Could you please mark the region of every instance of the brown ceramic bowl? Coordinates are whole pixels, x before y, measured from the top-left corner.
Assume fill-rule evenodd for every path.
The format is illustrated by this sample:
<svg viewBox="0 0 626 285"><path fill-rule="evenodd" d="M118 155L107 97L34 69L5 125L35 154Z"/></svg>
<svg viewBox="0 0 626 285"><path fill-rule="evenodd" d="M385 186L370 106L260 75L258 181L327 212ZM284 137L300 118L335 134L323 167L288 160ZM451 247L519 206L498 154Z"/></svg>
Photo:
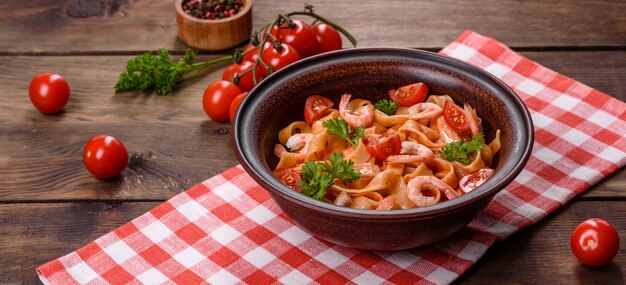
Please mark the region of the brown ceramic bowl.
<svg viewBox="0 0 626 285"><path fill-rule="evenodd" d="M495 195L514 179L523 168L530 155L533 141L533 125L528 111L518 96L502 82L493 76L469 64L434 53L411 49L389 48L361 48L337 51L308 58L291 65L271 75L253 89L242 103L234 121L234 148L240 162L253 179L266 189L277 204L299 226L316 237L344 246L372 250L397 250L417 247L437 241L453 234L465 226L483 210ZM278 131L294 120L303 120L304 102L309 95L320 94L331 98L337 107L341 94L350 93L355 98L366 98L374 102L387 97L387 90L416 82L425 82L431 91L430 94L448 94L458 103L467 103L476 108L484 126L487 142L492 139L496 129L502 130L502 148L494 159L495 175L481 186L468 194L433 206L403 210L382 211L353 209L325 203L296 192L279 182L271 173L278 161L273 154L273 147L278 141Z"/></svg>

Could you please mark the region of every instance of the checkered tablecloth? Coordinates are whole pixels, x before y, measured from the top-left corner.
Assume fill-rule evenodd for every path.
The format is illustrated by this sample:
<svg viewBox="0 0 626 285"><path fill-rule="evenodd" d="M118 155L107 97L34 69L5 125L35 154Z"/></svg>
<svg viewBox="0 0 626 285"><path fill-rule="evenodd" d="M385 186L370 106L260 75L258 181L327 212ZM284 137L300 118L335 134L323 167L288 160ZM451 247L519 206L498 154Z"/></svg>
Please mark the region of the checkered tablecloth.
<svg viewBox="0 0 626 285"><path fill-rule="evenodd" d="M443 54L472 63L502 79L518 93L530 110L535 127L535 143L532 155L523 171L507 188L499 193L480 216L458 233L447 239L432 245L410 250L391 252L377 252L357 250L334 245L311 236L292 223L273 202L265 191L248 176L240 166L232 168L176 196L139 217L77 250L37 268L37 273L45 284L161 284L201 284L269 283L302 284L314 283L331 284L347 283L368 284L395 283L444 284L452 282L478 260L492 244L541 219L583 191L626 164L626 104L609 96L546 68L522 56L495 40L467 30L454 42L442 50Z"/></svg>

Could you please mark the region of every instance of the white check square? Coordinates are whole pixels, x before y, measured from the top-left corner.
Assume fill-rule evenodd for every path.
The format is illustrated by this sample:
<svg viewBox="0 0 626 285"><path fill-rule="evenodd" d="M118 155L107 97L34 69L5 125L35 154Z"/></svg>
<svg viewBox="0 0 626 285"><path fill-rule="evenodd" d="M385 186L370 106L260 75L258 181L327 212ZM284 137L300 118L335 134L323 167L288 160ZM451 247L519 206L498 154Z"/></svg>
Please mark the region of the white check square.
<svg viewBox="0 0 626 285"><path fill-rule="evenodd" d="M315 259L319 261L323 264L327 266L332 269L342 264L348 260L348 258L336 251L331 248L330 248L325 251L322 252L316 256L315 255Z"/></svg>
<svg viewBox="0 0 626 285"><path fill-rule="evenodd" d="M209 212L208 210L194 200L190 201L177 207L177 210L192 222L195 221L201 217L206 216Z"/></svg>
<svg viewBox="0 0 626 285"><path fill-rule="evenodd" d="M242 235L241 234L241 233L235 229L226 224L225 224L211 232L210 236L218 242L223 245L226 245L232 241Z"/></svg>
<svg viewBox="0 0 626 285"><path fill-rule="evenodd" d="M231 183L227 181L228 182L225 182L221 185L213 189L214 190L211 191L220 197L227 202L233 201L234 200L242 195L243 193L240 189Z"/></svg>
<svg viewBox="0 0 626 285"><path fill-rule="evenodd" d="M81 262L71 267L67 268L68 273L80 284L84 284L89 282L98 277L98 274L90 267L84 262Z"/></svg>
<svg viewBox="0 0 626 285"><path fill-rule="evenodd" d="M103 251L107 253L112 259L116 261L116 263L120 264L129 259L137 255L137 253L123 241L121 240L103 249Z"/></svg>
<svg viewBox="0 0 626 285"><path fill-rule="evenodd" d="M187 247L186 249L180 252L173 256L173 258L187 268L190 268L202 261L203 260L207 258L192 247Z"/></svg>
<svg viewBox="0 0 626 285"><path fill-rule="evenodd" d="M261 268L270 262L276 259L277 258L268 251L261 247L257 247L243 256L243 260L244 259L249 262L253 265L258 268Z"/></svg>
<svg viewBox="0 0 626 285"><path fill-rule="evenodd" d="M156 244L168 237L172 235L173 233L169 228L159 221L157 220L145 227L140 230L146 237Z"/></svg>

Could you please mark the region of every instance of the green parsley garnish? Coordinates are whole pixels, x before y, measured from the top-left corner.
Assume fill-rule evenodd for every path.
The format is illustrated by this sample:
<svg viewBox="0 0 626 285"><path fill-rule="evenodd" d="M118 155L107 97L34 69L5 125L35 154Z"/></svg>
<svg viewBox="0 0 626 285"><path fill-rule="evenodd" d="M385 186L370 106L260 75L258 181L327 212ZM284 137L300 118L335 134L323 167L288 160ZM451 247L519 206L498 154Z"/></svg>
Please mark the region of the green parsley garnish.
<svg viewBox="0 0 626 285"><path fill-rule="evenodd" d="M322 199L326 193L327 188L333 185L335 178L340 179L343 183L356 180L360 178L360 173L355 171L354 166L354 162L349 160L343 160L343 154L337 152L330 155L327 161L322 162L308 161L302 165L302 177L299 182L299 186L302 191L302 193L318 200Z"/></svg>
<svg viewBox="0 0 626 285"><path fill-rule="evenodd" d="M359 140L362 136L364 131L364 127L360 127L356 129L350 129L347 122L345 120L334 118L336 119L330 119L323 122L322 125L329 130L330 133L337 136L342 138L347 141L354 146L358 146Z"/></svg>
<svg viewBox="0 0 626 285"><path fill-rule="evenodd" d="M470 164L469 154L480 150L485 147L484 140L484 136L482 133L478 133L473 137L471 143L464 140L460 140L446 144L441 148L439 152L441 156L445 159L449 161L458 161L464 164Z"/></svg>
<svg viewBox="0 0 626 285"><path fill-rule="evenodd" d="M374 104L375 109L379 110L384 113L390 116L395 115L396 112L399 106L396 102L388 99L384 99L379 101Z"/></svg>
<svg viewBox="0 0 626 285"><path fill-rule="evenodd" d="M192 49L188 49L182 58L175 62L170 60L170 52L165 49L159 49L156 54L149 52L140 55L132 59L127 62L126 70L120 74L119 78L114 88L116 93L131 90L138 90L144 92L154 90L157 95L166 95L171 92L179 84L186 79L192 77L205 68L215 63L232 60L232 56L223 57L208 61L193 64L196 55L196 51Z"/></svg>

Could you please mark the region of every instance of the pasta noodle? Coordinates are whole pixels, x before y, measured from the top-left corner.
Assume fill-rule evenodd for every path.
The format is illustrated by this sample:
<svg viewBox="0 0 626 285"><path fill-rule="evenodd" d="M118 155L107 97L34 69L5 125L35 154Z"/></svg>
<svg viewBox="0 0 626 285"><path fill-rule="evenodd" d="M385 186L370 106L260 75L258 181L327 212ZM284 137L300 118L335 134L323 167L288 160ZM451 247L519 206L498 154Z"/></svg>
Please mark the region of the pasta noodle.
<svg viewBox="0 0 626 285"><path fill-rule="evenodd" d="M359 178L350 182L337 179L326 190L321 200L337 205L361 209L384 210L404 209L429 206L459 197L475 189L493 173L491 166L500 147L500 130L495 131L495 138L486 145L482 136L482 127L475 110L470 105L457 106L448 95L431 95L423 102L407 106L400 106L394 114L389 115L377 109L372 102L359 98L350 100L351 95L343 95L338 110L326 105L312 122L295 121L279 131L274 153L279 159L275 172L289 170L299 174L306 161L326 161L334 153L341 153L344 159L353 163L354 170L360 174ZM325 120L344 120L352 131L362 128L362 136L352 143L346 138L331 132L326 126ZM479 145L479 149L468 151L467 157L450 161L442 153L453 144L462 145ZM287 185L298 190L298 185L292 182ZM449 120L460 120L460 127ZM350 133L351 138L357 139L355 133Z"/></svg>

